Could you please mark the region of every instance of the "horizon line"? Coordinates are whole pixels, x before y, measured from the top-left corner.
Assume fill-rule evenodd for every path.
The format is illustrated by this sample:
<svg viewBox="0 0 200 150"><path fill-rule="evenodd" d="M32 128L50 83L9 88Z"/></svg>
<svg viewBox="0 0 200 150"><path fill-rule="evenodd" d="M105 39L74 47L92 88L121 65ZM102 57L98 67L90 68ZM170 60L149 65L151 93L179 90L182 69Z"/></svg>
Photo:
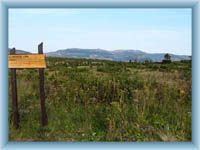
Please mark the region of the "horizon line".
<svg viewBox="0 0 200 150"><path fill-rule="evenodd" d="M175 55L192 56L192 52L191 54L176 54L168 52L158 52L160 53L152 52L146 52L145 50L137 49L116 49L112 50L100 48L80 48L75 47L71 48L68 48L60 49L53 51L48 51L44 53L50 53L60 51L71 49L75 49L88 50L96 50L111 51L109 52L116 51L139 51L149 54L161 54L165 53L168 54L166 53L170 54ZM34 53L33 52L21 49L17 49L18 48L12 47L14 48L17 50L19 50L31 53L36 54ZM9 48L7 49L11 49L13 48Z"/></svg>

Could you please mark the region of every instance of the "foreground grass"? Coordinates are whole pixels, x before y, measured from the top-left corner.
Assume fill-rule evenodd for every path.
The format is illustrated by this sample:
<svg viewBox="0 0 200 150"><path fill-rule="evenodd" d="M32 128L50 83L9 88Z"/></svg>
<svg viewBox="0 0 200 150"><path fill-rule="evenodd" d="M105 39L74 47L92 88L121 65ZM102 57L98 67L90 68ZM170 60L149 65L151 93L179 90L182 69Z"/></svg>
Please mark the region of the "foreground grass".
<svg viewBox="0 0 200 150"><path fill-rule="evenodd" d="M9 103L9 140L13 141L191 141L191 63L187 62L175 62L170 64L148 63L144 64L138 63L128 63L105 61L74 59L47 58L47 69L45 69L45 81L46 103L49 123L47 127L42 128L40 125L40 110L38 88L38 70L18 70L17 74L20 121L20 129L14 129L12 125L12 119L11 106Z"/></svg>

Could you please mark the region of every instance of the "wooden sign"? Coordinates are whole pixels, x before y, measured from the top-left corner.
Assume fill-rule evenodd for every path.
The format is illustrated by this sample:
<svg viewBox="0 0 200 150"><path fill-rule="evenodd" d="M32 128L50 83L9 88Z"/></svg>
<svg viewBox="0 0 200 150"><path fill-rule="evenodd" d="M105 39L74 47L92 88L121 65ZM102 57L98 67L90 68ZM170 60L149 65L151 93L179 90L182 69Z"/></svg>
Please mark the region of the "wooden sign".
<svg viewBox="0 0 200 150"><path fill-rule="evenodd" d="M9 55L8 58L8 68L46 68L45 57L45 55L43 54L31 54L29 55L25 54L21 55L18 54L14 55Z"/></svg>
<svg viewBox="0 0 200 150"><path fill-rule="evenodd" d="M46 68L45 57L45 56L43 53L43 43L40 43L38 46L38 54L31 54L25 55L27 54L22 55L16 54L16 51L14 47L10 52L10 54L8 57L8 68L10 68L11 72L11 82L12 102L12 108L13 124L15 128L19 128L20 116L19 117L18 105L17 86L16 70L19 68L38 68L39 74L39 93L40 97L41 113L41 124L42 126L46 126L48 123L48 119L46 111L45 102L45 98L44 79L44 68Z"/></svg>

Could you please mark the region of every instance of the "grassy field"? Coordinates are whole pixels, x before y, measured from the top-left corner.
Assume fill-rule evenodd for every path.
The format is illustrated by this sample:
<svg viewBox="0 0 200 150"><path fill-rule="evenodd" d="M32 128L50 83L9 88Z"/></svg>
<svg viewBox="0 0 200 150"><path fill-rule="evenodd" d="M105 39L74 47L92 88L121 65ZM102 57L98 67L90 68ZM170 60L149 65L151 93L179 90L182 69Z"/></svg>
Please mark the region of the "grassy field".
<svg viewBox="0 0 200 150"><path fill-rule="evenodd" d="M45 81L46 103L49 125L46 127L40 127L40 111L38 70L17 70L17 79L20 121L20 129L14 129L12 123L12 116L11 103L9 103L9 140L14 141L191 141L191 105L192 101L191 94L191 62L174 62L169 64L153 63L137 63L104 61L96 60L77 59L47 58L47 69L45 69ZM11 93L9 93L9 102L11 102Z"/></svg>

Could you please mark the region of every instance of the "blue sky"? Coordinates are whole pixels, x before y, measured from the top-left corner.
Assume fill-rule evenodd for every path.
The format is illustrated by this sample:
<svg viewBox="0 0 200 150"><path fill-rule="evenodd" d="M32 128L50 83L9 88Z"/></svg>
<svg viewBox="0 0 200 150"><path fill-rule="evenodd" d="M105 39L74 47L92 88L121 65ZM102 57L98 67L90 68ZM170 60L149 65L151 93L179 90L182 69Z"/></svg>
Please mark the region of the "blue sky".
<svg viewBox="0 0 200 150"><path fill-rule="evenodd" d="M162 52L167 53L191 55L191 16L191 9L177 9L9 9L9 48L15 47L15 48L37 53L37 46L41 41L44 42L44 51L47 52L68 48L98 48L110 50L123 49L134 49L141 50L152 53L158 53Z"/></svg>

